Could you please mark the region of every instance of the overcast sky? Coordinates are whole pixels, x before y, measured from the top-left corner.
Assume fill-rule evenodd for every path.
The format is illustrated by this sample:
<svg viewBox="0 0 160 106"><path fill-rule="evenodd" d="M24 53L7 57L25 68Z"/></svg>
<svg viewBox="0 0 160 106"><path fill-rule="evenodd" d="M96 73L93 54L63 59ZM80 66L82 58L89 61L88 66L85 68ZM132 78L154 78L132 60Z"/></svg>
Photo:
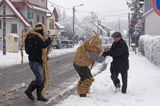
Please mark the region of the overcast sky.
<svg viewBox="0 0 160 106"><path fill-rule="evenodd" d="M76 6L80 4L84 4L85 5L81 7L77 7L76 17L83 17L87 15L88 15L90 14L82 11L86 11L91 12L91 11L98 12L97 14L99 15L102 20L109 21L114 21L119 19L119 18L123 20L124 19L128 20L127 19L128 15L126 14L130 11L129 10L126 4L126 0L48 0L50 1L61 6L72 9L74 5L75 6ZM68 10L66 9L67 14L72 15L72 10ZM53 8L49 2L49 9L52 9Z"/></svg>

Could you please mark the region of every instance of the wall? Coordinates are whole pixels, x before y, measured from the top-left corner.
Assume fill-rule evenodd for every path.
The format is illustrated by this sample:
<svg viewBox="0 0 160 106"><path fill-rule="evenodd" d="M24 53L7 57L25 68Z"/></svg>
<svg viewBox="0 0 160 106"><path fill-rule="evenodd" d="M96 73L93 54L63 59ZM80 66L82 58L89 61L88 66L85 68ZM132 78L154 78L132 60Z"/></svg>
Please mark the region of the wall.
<svg viewBox="0 0 160 106"><path fill-rule="evenodd" d="M145 34L148 35L160 35L160 16L158 16L154 11L151 13L147 16L146 15L145 22Z"/></svg>
<svg viewBox="0 0 160 106"><path fill-rule="evenodd" d="M49 27L50 19L54 19L54 16L53 14L52 16L47 18L47 25L46 29L51 32L52 35L56 34L55 33L55 29L49 29ZM56 20L54 20L54 21L55 21ZM54 26L55 28L55 25Z"/></svg>
<svg viewBox="0 0 160 106"><path fill-rule="evenodd" d="M30 3L38 5L42 7L47 8L47 4L46 6L47 0L28 0Z"/></svg>

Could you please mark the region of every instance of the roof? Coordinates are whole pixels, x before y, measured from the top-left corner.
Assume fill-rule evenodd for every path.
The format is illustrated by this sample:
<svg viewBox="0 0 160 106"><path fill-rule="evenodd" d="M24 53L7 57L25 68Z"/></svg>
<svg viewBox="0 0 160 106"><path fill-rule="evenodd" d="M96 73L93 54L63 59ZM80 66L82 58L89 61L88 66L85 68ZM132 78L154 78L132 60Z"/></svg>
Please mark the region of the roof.
<svg viewBox="0 0 160 106"><path fill-rule="evenodd" d="M41 11L48 13L50 13L49 9L48 8L44 8L31 4L25 0L26 3L29 8Z"/></svg>
<svg viewBox="0 0 160 106"><path fill-rule="evenodd" d="M7 36L12 36L18 38L19 36L19 35L11 33L7 34Z"/></svg>
<svg viewBox="0 0 160 106"><path fill-rule="evenodd" d="M105 33L106 33L106 32L102 26L96 22L93 23L101 30Z"/></svg>
<svg viewBox="0 0 160 106"><path fill-rule="evenodd" d="M14 6L10 1L11 0L5 0L8 5L14 12L19 18L26 26L31 26L27 21L26 19L25 21L25 19Z"/></svg>
<svg viewBox="0 0 160 106"><path fill-rule="evenodd" d="M55 21L55 25L59 28L57 29L64 29L64 25L63 27L60 23L56 22Z"/></svg>

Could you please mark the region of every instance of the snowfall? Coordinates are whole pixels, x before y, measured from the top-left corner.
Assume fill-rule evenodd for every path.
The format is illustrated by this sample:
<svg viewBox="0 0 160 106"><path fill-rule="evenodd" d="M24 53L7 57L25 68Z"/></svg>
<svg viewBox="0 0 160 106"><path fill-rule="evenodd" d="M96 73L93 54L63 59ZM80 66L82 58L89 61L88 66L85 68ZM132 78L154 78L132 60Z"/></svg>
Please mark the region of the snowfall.
<svg viewBox="0 0 160 106"><path fill-rule="evenodd" d="M130 52L130 68L128 72L129 76L128 77L128 90L127 94L122 94L120 91L116 93L114 87L110 78L110 71L109 71L111 59L109 56L106 61L108 64L107 69L100 74L99 74L95 77L95 81L92 86L91 89L90 93L88 94L86 98L80 98L76 92L63 101L56 105L59 106L160 106L160 82L159 84L160 78L160 67L157 66L152 63L146 58L139 53L137 54L132 53L134 52ZM21 56L19 51L19 53L9 53L5 56L2 55L2 51L0 51L0 68L3 67L9 66L11 65L20 64L21 60ZM75 46L75 48L67 49L63 49L59 50L53 49L50 56L53 57L59 56L61 55L75 52L76 48ZM101 64L96 66L92 72L95 73L99 68ZM27 56L25 53L24 58L24 62L27 63L28 61Z"/></svg>
<svg viewBox="0 0 160 106"><path fill-rule="evenodd" d="M143 56L139 53L140 54L135 54L131 52L130 55L130 68L128 72L129 75L128 80L128 90L127 94L122 94L120 91L116 93L114 87L110 78L110 70L109 72L110 65L108 64L108 65L107 69L100 74L95 77L95 81L92 86L91 88L91 92L88 94L86 98L80 98L76 92L60 103L56 106L160 106L160 82L159 84L160 78L160 67L157 66L153 64L149 61ZM109 61L107 63L111 63ZM118 77L121 78L121 76Z"/></svg>

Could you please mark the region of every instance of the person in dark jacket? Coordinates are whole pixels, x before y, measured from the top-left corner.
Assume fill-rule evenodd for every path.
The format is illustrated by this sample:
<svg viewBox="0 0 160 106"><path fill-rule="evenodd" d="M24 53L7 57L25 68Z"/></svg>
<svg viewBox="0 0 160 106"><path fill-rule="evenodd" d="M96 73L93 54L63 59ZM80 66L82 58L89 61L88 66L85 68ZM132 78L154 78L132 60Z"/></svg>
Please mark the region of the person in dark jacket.
<svg viewBox="0 0 160 106"><path fill-rule="evenodd" d="M25 92L25 93L28 97L29 99L34 100L35 100L35 98L32 94L33 91L36 90L37 90L37 101L44 101L44 102L48 100L49 99L44 98L43 94L42 96L42 91L44 87L45 78L44 77L44 69L42 56L43 54L43 49L47 48L51 43L51 38L45 36L44 33L43 28L43 24L37 24L34 29L27 34L25 41L25 50L28 55L29 60L29 64L32 71L36 78L35 80L30 83L32 84L30 84ZM44 37L46 38L45 40L43 39Z"/></svg>
<svg viewBox="0 0 160 106"><path fill-rule="evenodd" d="M115 32L112 36L114 40L114 41L110 49L106 49L103 54L104 57L109 56L111 56L113 59L113 61L112 61L110 70L111 74L111 78L116 88L116 89L121 87L120 82L120 80L118 78L119 73L121 74L122 78L122 84L123 82L122 88L122 92L124 95L127 91L127 80L128 76L129 62L129 54L128 47L125 41L123 40L120 32Z"/></svg>

